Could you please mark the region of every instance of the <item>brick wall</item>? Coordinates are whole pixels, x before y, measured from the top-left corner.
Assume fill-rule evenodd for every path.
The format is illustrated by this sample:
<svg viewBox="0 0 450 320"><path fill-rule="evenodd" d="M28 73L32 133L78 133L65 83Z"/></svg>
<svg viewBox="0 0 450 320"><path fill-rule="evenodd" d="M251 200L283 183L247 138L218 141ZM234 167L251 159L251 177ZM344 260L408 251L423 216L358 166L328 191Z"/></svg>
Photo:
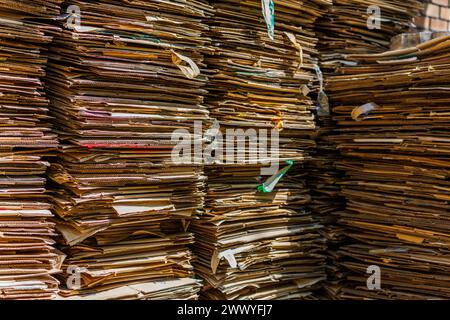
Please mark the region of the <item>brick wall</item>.
<svg viewBox="0 0 450 320"><path fill-rule="evenodd" d="M443 31L450 31L450 0L424 0L425 6L424 11L422 16L417 17L415 21L418 29L422 30Z"/></svg>

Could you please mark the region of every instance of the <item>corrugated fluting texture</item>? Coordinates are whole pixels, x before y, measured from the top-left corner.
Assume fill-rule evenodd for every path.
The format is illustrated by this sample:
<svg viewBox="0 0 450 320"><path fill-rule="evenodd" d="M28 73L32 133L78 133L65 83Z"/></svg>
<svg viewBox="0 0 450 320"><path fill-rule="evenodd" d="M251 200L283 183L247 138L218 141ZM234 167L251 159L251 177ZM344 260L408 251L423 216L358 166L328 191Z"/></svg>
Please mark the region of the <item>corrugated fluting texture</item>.
<svg viewBox="0 0 450 320"><path fill-rule="evenodd" d="M202 22L212 11L207 1L72 1L81 11L80 25L68 19L64 24L62 33L55 38L50 54L46 84L56 129L62 143L57 161L52 164L49 173L56 223L60 236L61 250L68 254L63 266L61 296L79 299L196 299L201 284L193 278L192 253L188 246L194 242L194 235L186 230L192 218L201 210L203 202L202 188L204 177L201 166L192 164L183 165L172 162L172 150L177 142L172 140L172 132L176 129L189 135L194 132L194 122L205 123L209 116L204 101L206 81L203 55L208 49L208 39L203 36L208 27Z"/></svg>
<svg viewBox="0 0 450 320"><path fill-rule="evenodd" d="M448 58L450 51L450 35L423 43L415 47L378 54L349 56L351 60L358 62L358 67L340 68L341 75L329 78L329 89L335 103L333 113L338 125L335 141L343 157L338 162L338 168L347 172L342 186L343 194L347 201L347 212L338 222L346 227L345 233L353 242L339 249L340 264L348 270L347 278L339 293L340 298L411 299L450 298L449 253L450 237L450 142L449 138L450 118L449 95L450 73ZM373 271L378 269L381 282L376 281L376 273L367 281ZM376 266L368 274L367 269L372 265Z"/></svg>
<svg viewBox="0 0 450 320"><path fill-rule="evenodd" d="M47 59L47 49L57 28L51 27L47 18L59 13L59 0L52 1L30 1L22 2L0 1L0 124L0 299L53 299L58 289L58 282L54 276L60 268L63 257L54 247L55 225L49 220L52 216L49 199L45 193L45 172L49 166L48 157L54 154L57 147L56 135L51 132L48 114L48 101L44 93L42 80L45 75L45 67Z"/></svg>
<svg viewBox="0 0 450 320"><path fill-rule="evenodd" d="M317 90L317 80L313 66L318 63L317 39L313 30L315 20L323 13L328 1L274 1L275 27L274 39L270 38L261 10L261 1L224 0L211 2L215 10L215 16L208 20L213 51L206 59L211 74L207 102L217 130L226 135L227 130L250 130L259 135L257 141L261 143L260 136L265 131L277 130L280 138L279 163L280 169L293 166L272 192L262 192L269 176L261 175L261 167L270 167L252 162L248 155L237 157L238 152L242 151L238 144L226 146L235 157L231 159L228 153L214 157L213 165L209 165L205 171L208 177L204 214L193 223L192 229L196 237L195 252L198 258L194 264L197 274L205 280L203 297L209 299L304 299L313 298L313 292L325 278L325 240L319 231L323 228L320 219L315 218L308 206L312 198L306 184L305 161L310 158L309 153L316 146L312 135L316 129L314 112L315 106L311 91ZM272 153L265 157L270 163L277 160ZM274 143L274 139L269 136L269 143ZM270 26L270 14L266 16Z"/></svg>

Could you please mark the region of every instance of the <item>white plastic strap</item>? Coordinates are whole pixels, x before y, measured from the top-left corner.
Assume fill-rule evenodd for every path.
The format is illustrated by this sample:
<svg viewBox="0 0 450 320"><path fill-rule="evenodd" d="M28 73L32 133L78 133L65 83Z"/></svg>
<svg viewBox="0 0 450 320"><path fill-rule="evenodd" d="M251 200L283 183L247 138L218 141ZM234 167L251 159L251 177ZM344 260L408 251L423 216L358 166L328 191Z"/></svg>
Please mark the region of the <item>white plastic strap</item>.
<svg viewBox="0 0 450 320"><path fill-rule="evenodd" d="M285 34L299 52L300 60L300 64L297 69L298 70L303 67L303 61L304 63L303 54L303 50L302 46L298 43L296 38L294 34L284 31Z"/></svg>
<svg viewBox="0 0 450 320"><path fill-rule="evenodd" d="M200 70L196 63L191 59L174 51L175 50L171 50L172 56L172 61L182 72L187 78L192 79L196 78L200 73ZM188 66L184 65L184 61L185 62L189 65Z"/></svg>

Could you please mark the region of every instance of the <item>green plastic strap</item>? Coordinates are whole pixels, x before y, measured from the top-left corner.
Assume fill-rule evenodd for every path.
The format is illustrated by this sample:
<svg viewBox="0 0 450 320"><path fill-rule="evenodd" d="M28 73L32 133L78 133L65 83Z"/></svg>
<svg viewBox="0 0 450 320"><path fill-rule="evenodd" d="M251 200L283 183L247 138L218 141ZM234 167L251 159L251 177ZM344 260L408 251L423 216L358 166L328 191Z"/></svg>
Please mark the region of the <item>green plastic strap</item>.
<svg viewBox="0 0 450 320"><path fill-rule="evenodd" d="M289 165L288 166L282 169L275 174L271 177L265 182L258 186L257 189L259 192L266 193L271 193L279 182L287 173L292 167L294 165L294 161L290 160L289 160L285 162Z"/></svg>
<svg viewBox="0 0 450 320"><path fill-rule="evenodd" d="M275 6L273 0L261 0L262 6L263 15L267 26L268 34L271 40L274 40L275 34L274 35L275 23Z"/></svg>

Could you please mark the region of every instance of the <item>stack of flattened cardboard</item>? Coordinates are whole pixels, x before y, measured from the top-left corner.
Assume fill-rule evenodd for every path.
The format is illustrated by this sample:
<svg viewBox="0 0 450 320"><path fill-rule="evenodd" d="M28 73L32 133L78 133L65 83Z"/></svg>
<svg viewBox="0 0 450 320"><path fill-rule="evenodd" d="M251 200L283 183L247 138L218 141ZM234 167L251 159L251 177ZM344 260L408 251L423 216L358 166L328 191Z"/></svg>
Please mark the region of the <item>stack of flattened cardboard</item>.
<svg viewBox="0 0 450 320"><path fill-rule="evenodd" d="M171 139L175 130L192 140L201 141L202 132L194 134L195 120L200 128L208 118L207 108L203 105L204 87L207 80L204 74L203 54L209 40L202 35L208 27L201 22L212 11L206 1L181 1L73 1L71 9L82 14L77 24L78 14L73 15L67 22L61 35L56 38L50 55L49 70L46 84L62 145L58 161L52 164L49 175L52 182L52 197L58 218L56 227L61 234L62 249L68 256L64 265L64 280L68 286L61 291L62 296L117 299L166 297L172 299L197 297L199 282L193 281L192 254L188 247L193 241L193 234L186 232L190 220L203 205L201 188L204 178L201 167L191 161L173 162L172 152L177 141Z"/></svg>
<svg viewBox="0 0 450 320"><path fill-rule="evenodd" d="M340 298L374 298L399 299L450 298L450 138L450 67L448 60L450 53L450 36L444 36L407 48L371 55L356 55L348 57L359 63L357 67L342 68L342 76L329 77L329 87L336 105L333 109L338 126L338 134L334 138L344 158L338 162L338 168L346 171L346 177L342 184L343 193L347 201L347 211L339 221L346 228L345 232L354 242L339 249L341 265L348 270L347 281L340 293ZM381 276L379 283L376 276Z"/></svg>
<svg viewBox="0 0 450 320"><path fill-rule="evenodd" d="M196 253L199 257L195 264L196 272L206 280L204 296L209 299L284 299L305 297L311 295L311 290L317 287L318 282L324 279L324 259L325 241L319 232L322 227L304 206L311 200L305 185L305 174L291 173L281 182L272 193L256 192L258 184L256 177L260 174L260 167L221 167L208 170L208 188L205 207L205 214L192 226L196 236Z"/></svg>
<svg viewBox="0 0 450 320"><path fill-rule="evenodd" d="M45 19L55 19L60 13L61 5L64 0L0 0L0 6L2 14L2 18L7 19L13 19L17 21L25 21L35 23L38 21L42 22ZM50 26L38 23L34 25L37 27L47 28Z"/></svg>
<svg viewBox="0 0 450 320"><path fill-rule="evenodd" d="M333 73L336 67L342 65L352 65L354 62L346 58L348 54L365 54L382 52L389 49L390 45L390 38L398 34L407 31L411 28L413 18L418 15L422 8L422 2L418 0L405 0L401 1L395 0L333 0L333 6L329 8L328 13L323 15L317 22L316 28L320 40L319 47L321 55L321 66L324 73Z"/></svg>
<svg viewBox="0 0 450 320"><path fill-rule="evenodd" d="M309 95L317 83L313 64L317 64L316 37L312 30L314 22L321 13L321 7L328 1L309 1L303 4L296 1L258 1L222 0L212 2L216 14L209 21L214 52L208 56L207 62L212 74L209 86L208 105L217 130L223 134L223 154L214 156L213 165L205 170L208 180L204 214L192 224L196 237L196 273L206 280L203 295L209 299L292 299L309 297L325 276L324 261L325 240L320 233L322 226L306 207L310 197L302 167L314 145L312 135L315 129L314 109L316 104ZM279 172L268 178L261 170L267 159L268 166L279 161ZM276 140L279 140L279 154L272 153ZM263 146L265 132L268 131L268 147ZM238 143L229 135L232 130L236 134ZM255 149L260 151L259 155L251 154ZM244 138L250 138L247 144Z"/></svg>
<svg viewBox="0 0 450 320"><path fill-rule="evenodd" d="M412 24L412 19L420 9L420 1L414 0L403 1L333 0L333 6L328 8L328 13L319 18L316 24L316 30L320 41L318 45L321 60L320 65L325 78L337 73L339 66L354 65L355 61L348 60L347 55L354 53L375 53L388 50L392 36L409 29ZM336 162L340 157L332 138L336 124L328 114L322 114L318 121L317 153L313 157L309 177L312 190L313 208L314 212L327 215L327 222L325 232L328 241L327 260L328 280L324 287L333 299L335 285L342 277L342 272L336 264L336 249L342 244L345 239L342 232L342 227L335 224L343 206L343 200L340 194L338 185L342 175L342 171L336 168ZM332 104L333 96L324 88Z"/></svg>
<svg viewBox="0 0 450 320"><path fill-rule="evenodd" d="M162 281L149 282L126 285L102 291L94 295L90 295L63 297L59 296L56 300L139 300L171 300L175 298L178 300L194 300L198 299L198 291L200 291L201 283L200 281L194 278L181 278Z"/></svg>
<svg viewBox="0 0 450 320"><path fill-rule="evenodd" d="M326 267L327 273L327 280L323 285L326 298L333 298L334 295L332 291L335 282L341 280L342 274L336 262L336 252L345 239L342 227L336 224L340 214L345 207L345 201L341 193L340 182L343 176L343 171L336 168L336 163L341 157L339 151L336 150L332 139L334 123L329 115L324 116L320 116L317 122L316 148L311 160L307 164L307 185L311 191L311 202L309 206L316 217L321 219L324 226L322 232L327 241L327 251L326 249L327 261Z"/></svg>
<svg viewBox="0 0 450 320"><path fill-rule="evenodd" d="M4 1L0 1L0 124L0 299L49 299L54 297L58 289L58 281L52 276L59 271L63 256L54 247L55 226L49 219L51 217L50 204L45 194L45 172L49 165L46 158L56 150L57 141L49 126L48 101L44 93L42 79L45 75L46 49L52 38L51 34L55 29L46 24L42 18L49 18L60 1ZM40 8L45 2L49 2L47 8Z"/></svg>

